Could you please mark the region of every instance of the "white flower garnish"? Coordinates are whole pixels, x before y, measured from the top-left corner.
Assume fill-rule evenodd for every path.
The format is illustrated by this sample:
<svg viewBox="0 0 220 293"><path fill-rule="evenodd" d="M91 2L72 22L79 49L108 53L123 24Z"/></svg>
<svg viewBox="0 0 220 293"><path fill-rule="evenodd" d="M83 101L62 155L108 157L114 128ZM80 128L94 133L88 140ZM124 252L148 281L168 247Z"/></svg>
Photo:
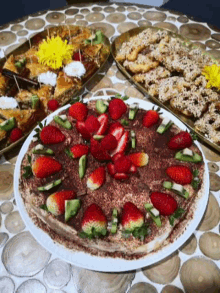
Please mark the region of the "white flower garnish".
<svg viewBox="0 0 220 293"><path fill-rule="evenodd" d="M79 61L74 61L65 66L64 71L65 72L67 76L71 76L79 78L85 74L86 72L86 70L83 64Z"/></svg>
<svg viewBox="0 0 220 293"><path fill-rule="evenodd" d="M57 75L54 73L50 71L48 71L48 72L40 74L38 77L38 81L39 83L43 83L48 85L55 86L57 82Z"/></svg>
<svg viewBox="0 0 220 293"><path fill-rule="evenodd" d="M1 98L0 96L0 108L3 109L13 109L18 107L18 103L15 98L11 97L2 96Z"/></svg>

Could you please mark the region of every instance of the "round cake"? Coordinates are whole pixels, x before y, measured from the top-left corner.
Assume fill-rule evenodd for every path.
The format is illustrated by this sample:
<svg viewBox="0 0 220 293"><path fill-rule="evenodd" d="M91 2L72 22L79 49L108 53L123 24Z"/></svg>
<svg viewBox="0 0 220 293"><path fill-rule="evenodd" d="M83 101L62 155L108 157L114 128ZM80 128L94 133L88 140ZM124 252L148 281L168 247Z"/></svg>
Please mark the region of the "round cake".
<svg viewBox="0 0 220 293"><path fill-rule="evenodd" d="M91 254L105 257L129 259L138 259L171 243L183 233L193 217L197 200L204 195L204 163L202 155L197 145L193 142L194 134L180 129L167 117L162 116L159 108L154 107L148 110L141 109L137 103L127 103L126 98L119 95L108 100L100 99L86 103L78 101L53 116L53 121L46 125L40 124L35 130L35 134L21 163L19 190L28 214L37 226L42 229L56 242L73 251L81 251Z"/></svg>

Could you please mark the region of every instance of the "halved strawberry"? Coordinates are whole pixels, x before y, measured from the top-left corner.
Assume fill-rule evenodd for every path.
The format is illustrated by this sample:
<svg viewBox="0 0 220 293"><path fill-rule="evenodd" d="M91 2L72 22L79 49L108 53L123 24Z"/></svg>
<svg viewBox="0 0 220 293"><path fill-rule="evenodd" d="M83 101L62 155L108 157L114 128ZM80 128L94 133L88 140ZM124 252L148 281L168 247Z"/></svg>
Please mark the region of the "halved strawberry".
<svg viewBox="0 0 220 293"><path fill-rule="evenodd" d="M90 117L89 115L85 121L85 126L89 133L92 134L96 133L98 130L100 126L100 123L96 117L92 115L90 115Z"/></svg>
<svg viewBox="0 0 220 293"><path fill-rule="evenodd" d="M116 154L117 153L121 153L125 152L126 149L128 144L130 135L129 136L129 131L125 131L124 133L118 142L117 148L113 150L113 152L111 154L112 156Z"/></svg>
<svg viewBox="0 0 220 293"><path fill-rule="evenodd" d="M153 192L152 194L151 192L150 198L154 207L159 211L161 215L168 216L174 213L176 210L178 206L178 205L175 199L170 195L165 193L157 192Z"/></svg>
<svg viewBox="0 0 220 293"><path fill-rule="evenodd" d="M144 224L144 214L131 202L126 202L123 207L121 219L121 223L124 229L131 232L134 231L135 228L140 227Z"/></svg>
<svg viewBox="0 0 220 293"><path fill-rule="evenodd" d="M90 143L91 143L90 147L90 151L94 158L100 161L111 160L111 158L109 154L107 152L101 145L101 143L100 143L94 139L92 138L91 137Z"/></svg>
<svg viewBox="0 0 220 293"><path fill-rule="evenodd" d="M133 174L137 172L137 167L133 164L131 164L131 166L129 170L129 173L133 173Z"/></svg>
<svg viewBox="0 0 220 293"><path fill-rule="evenodd" d="M62 165L59 162L52 158L44 156L40 156L42 157L38 157L32 165L32 170L34 174L37 178L45 178L50 176L58 172L62 169Z"/></svg>
<svg viewBox="0 0 220 293"><path fill-rule="evenodd" d="M192 136L186 131L182 131L180 132L171 138L169 142L168 141L168 146L170 149L177 150L181 149L188 148L192 145L193 141Z"/></svg>
<svg viewBox="0 0 220 293"><path fill-rule="evenodd" d="M155 124L159 121L159 112L158 114L159 108L156 110L152 109L152 110L147 111L144 115L142 122L143 126L148 127L148 128Z"/></svg>
<svg viewBox="0 0 220 293"><path fill-rule="evenodd" d="M102 114L97 117L99 118L97 118L100 124L100 126L96 134L99 135L104 135L106 132L108 128L108 115L106 114Z"/></svg>
<svg viewBox="0 0 220 293"><path fill-rule="evenodd" d="M113 155L112 160L113 163L115 163L115 161L124 156L124 153L115 153L117 154Z"/></svg>
<svg viewBox="0 0 220 293"><path fill-rule="evenodd" d="M76 52L75 54L74 52L73 59L73 60L77 61L81 61L79 62L84 61L85 58L84 55L81 54L81 52Z"/></svg>
<svg viewBox="0 0 220 293"><path fill-rule="evenodd" d="M82 229L85 233L90 235L93 234L93 230L95 230L95 232L102 233L102 230L106 230L107 226L107 219L103 212L99 206L93 203L85 210L82 220L81 225Z"/></svg>
<svg viewBox="0 0 220 293"><path fill-rule="evenodd" d="M88 178L87 183L87 187L92 190L95 190L101 187L105 182L106 178L106 174L105 167L103 167L101 166L93 171Z"/></svg>
<svg viewBox="0 0 220 293"><path fill-rule="evenodd" d="M54 126L49 125L44 127L43 127L41 132L40 133L40 137L41 141L45 144L56 144L64 141L65 140L65 136L58 128Z"/></svg>
<svg viewBox="0 0 220 293"><path fill-rule="evenodd" d="M119 140L123 134L124 132L124 128L120 122L114 122L116 123L112 123L110 124L108 133L114 135L112 136L116 136L115 137L118 142Z"/></svg>
<svg viewBox="0 0 220 293"><path fill-rule="evenodd" d="M73 158L78 158L84 155L87 155L89 151L89 147L87 145L81 144L78 144L74 145L71 149L72 155L73 153Z"/></svg>
<svg viewBox="0 0 220 293"><path fill-rule="evenodd" d="M130 158L126 156L123 156L119 158L115 161L114 165L115 163L115 169L117 173L128 173L130 169L131 165L132 164Z"/></svg>
<svg viewBox="0 0 220 293"><path fill-rule="evenodd" d="M76 127L77 131L81 134L84 139L89 140L91 137L91 135L85 126L85 122L77 121L76 123Z"/></svg>
<svg viewBox="0 0 220 293"><path fill-rule="evenodd" d="M73 104L69 109L69 115L79 121L85 121L86 118L88 113L88 109L86 105L80 102L77 102Z"/></svg>
<svg viewBox="0 0 220 293"><path fill-rule="evenodd" d="M116 166L112 163L108 163L107 165L107 169L109 173L113 178L116 172L115 167Z"/></svg>
<svg viewBox="0 0 220 293"><path fill-rule="evenodd" d="M141 152L137 152L139 153L133 153L128 156L131 161L136 167L140 167L145 166L148 164L149 158L147 154L148 153Z"/></svg>
<svg viewBox="0 0 220 293"><path fill-rule="evenodd" d="M118 180L125 180L129 178L129 176L127 174L123 173L115 173L114 176L115 179Z"/></svg>
<svg viewBox="0 0 220 293"><path fill-rule="evenodd" d="M166 172L167 174L173 181L182 185L189 184L192 182L193 176L193 175L191 171L188 167L180 165L175 165L177 166L171 166L166 169Z"/></svg>
<svg viewBox="0 0 220 293"><path fill-rule="evenodd" d="M46 204L49 211L50 212L54 215L57 216L61 215L65 213L65 201L68 200L74 199L76 196L76 195L75 191L71 190L63 190L65 191L61 191L51 194L47 199Z"/></svg>
<svg viewBox="0 0 220 293"><path fill-rule="evenodd" d="M112 99L109 103L109 109L108 107L110 117L114 120L116 120L122 117L123 114L126 113L127 109L127 107L123 100L121 99L116 98Z"/></svg>
<svg viewBox="0 0 220 293"><path fill-rule="evenodd" d="M115 137L111 134L107 134L101 141L101 146L106 150L114 150L117 146L118 143Z"/></svg>

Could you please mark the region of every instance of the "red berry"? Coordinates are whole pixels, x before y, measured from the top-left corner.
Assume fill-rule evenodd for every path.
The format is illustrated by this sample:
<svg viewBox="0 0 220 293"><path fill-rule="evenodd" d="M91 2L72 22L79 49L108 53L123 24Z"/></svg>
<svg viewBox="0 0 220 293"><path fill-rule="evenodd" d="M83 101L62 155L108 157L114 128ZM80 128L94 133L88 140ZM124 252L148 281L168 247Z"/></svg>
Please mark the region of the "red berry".
<svg viewBox="0 0 220 293"><path fill-rule="evenodd" d="M59 104L57 100L53 99L51 100L49 100L47 105L49 110L51 111L55 111L59 108Z"/></svg>
<svg viewBox="0 0 220 293"><path fill-rule="evenodd" d="M71 149L71 153L72 152L74 158L78 158L84 155L87 155L89 151L89 147L87 145L81 144L76 144L78 145L74 145Z"/></svg>
<svg viewBox="0 0 220 293"><path fill-rule="evenodd" d="M34 174L37 178L45 178L50 176L58 172L62 169L62 165L59 162L52 158L44 156L40 156L42 157L38 157L32 165L32 170Z"/></svg>
<svg viewBox="0 0 220 293"><path fill-rule="evenodd" d="M93 171L88 178L87 183L87 187L92 190L95 190L101 187L105 182L106 178L106 174L105 167L103 167L101 166Z"/></svg>
<svg viewBox="0 0 220 293"><path fill-rule="evenodd" d="M116 120L122 117L123 114L126 113L127 109L127 107L123 100L116 98L112 100L111 100L109 104L109 111L110 117L114 120Z"/></svg>
<svg viewBox="0 0 220 293"><path fill-rule="evenodd" d="M176 165L178 166L171 166L166 169L166 172L167 174L173 181L182 185L189 184L192 182L193 176L193 175L191 171L188 167L180 165Z"/></svg>
<svg viewBox="0 0 220 293"><path fill-rule="evenodd" d="M144 115L143 120L142 122L143 126L148 127L148 128L157 123L159 119L159 113L157 111L153 110L151 110L147 111Z"/></svg>
<svg viewBox="0 0 220 293"><path fill-rule="evenodd" d="M48 209L53 215L57 216L61 215L65 213L65 201L68 200L74 199L76 195L75 191L71 190L65 190L63 191L55 192L48 197L46 203Z"/></svg>
<svg viewBox="0 0 220 293"><path fill-rule="evenodd" d="M105 136L101 141L101 146L106 150L113 150L117 147L117 143L118 145L116 138L111 134L109 134Z"/></svg>
<svg viewBox="0 0 220 293"><path fill-rule="evenodd" d="M85 126L87 130L88 130L90 134L93 134L97 132L100 126L100 124L98 120L95 116L91 115L89 116L88 116L85 122Z"/></svg>
<svg viewBox="0 0 220 293"><path fill-rule="evenodd" d="M124 132L124 128L120 122L114 122L116 123L111 123L109 129L108 133L114 135L112 136L116 136L115 137L118 142L119 140L123 134Z"/></svg>
<svg viewBox="0 0 220 293"><path fill-rule="evenodd" d="M127 174L123 173L115 173L114 178L117 180L125 180L129 178L129 176Z"/></svg>
<svg viewBox="0 0 220 293"><path fill-rule="evenodd" d="M49 125L44 127L40 133L40 137L41 141L45 144L54 144L62 142L65 140L65 136L58 128L54 126Z"/></svg>
<svg viewBox="0 0 220 293"><path fill-rule="evenodd" d="M74 52L73 59L73 60L78 61L84 61L85 58L84 57L80 52L76 52L75 54Z"/></svg>
<svg viewBox="0 0 220 293"><path fill-rule="evenodd" d="M125 230L132 231L136 228L139 227L141 227L144 223L144 214L131 202L126 202L123 207L121 219L121 223Z"/></svg>
<svg viewBox="0 0 220 293"><path fill-rule="evenodd" d="M76 127L77 131L81 134L84 139L89 140L91 138L91 134L90 133L85 126L85 122L77 121L76 123Z"/></svg>
<svg viewBox="0 0 220 293"><path fill-rule="evenodd" d="M86 118L88 113L88 109L87 109L86 105L80 102L76 102L76 103L72 105L69 109L69 115L79 121L85 121Z"/></svg>
<svg viewBox="0 0 220 293"><path fill-rule="evenodd" d="M110 156L106 151L101 145L101 143L100 143L94 139L92 137L90 141L91 144L90 149L91 153L95 159L99 160L100 161L111 160L111 157Z"/></svg>
<svg viewBox="0 0 220 293"><path fill-rule="evenodd" d="M101 115L97 117L99 118L97 118L100 124L100 126L96 134L99 135L104 135L106 133L108 126L108 119L109 119L107 114L101 114Z"/></svg>
<svg viewBox="0 0 220 293"><path fill-rule="evenodd" d="M21 129L17 128L15 128L11 131L10 136L10 140L11 142L15 142L21 138L22 136L23 138L23 133Z"/></svg>
<svg viewBox="0 0 220 293"><path fill-rule="evenodd" d="M118 160L120 158L124 156L124 154L122 153L116 153L112 158L113 163L117 162L115 161Z"/></svg>
<svg viewBox="0 0 220 293"><path fill-rule="evenodd" d="M107 169L109 173L113 178L116 172L115 167L116 166L112 163L108 163L107 165Z"/></svg>
<svg viewBox="0 0 220 293"><path fill-rule="evenodd" d="M148 153L141 152L137 152L139 153L133 153L129 155L129 158L133 164L137 167L142 167L147 165L149 160L149 158L147 154Z"/></svg>
<svg viewBox="0 0 220 293"><path fill-rule="evenodd" d="M190 134L186 131L181 131L176 135L172 137L168 143L168 147L171 149L177 150L181 149L188 148L192 145L193 141L193 140Z"/></svg>
<svg viewBox="0 0 220 293"><path fill-rule="evenodd" d="M113 155L117 153L121 153L125 152L126 149L128 144L129 138L129 131L125 131L124 133L118 142L117 148L113 150L114 151L110 154Z"/></svg>
<svg viewBox="0 0 220 293"><path fill-rule="evenodd" d="M117 173L128 173L130 169L132 163L131 162L129 158L125 156L123 156L119 158L115 161L115 169Z"/></svg>
<svg viewBox="0 0 220 293"><path fill-rule="evenodd" d="M157 192L153 192L150 196L150 198L154 207L159 211L161 215L168 216L174 213L178 206L176 200L170 195L165 193Z"/></svg>

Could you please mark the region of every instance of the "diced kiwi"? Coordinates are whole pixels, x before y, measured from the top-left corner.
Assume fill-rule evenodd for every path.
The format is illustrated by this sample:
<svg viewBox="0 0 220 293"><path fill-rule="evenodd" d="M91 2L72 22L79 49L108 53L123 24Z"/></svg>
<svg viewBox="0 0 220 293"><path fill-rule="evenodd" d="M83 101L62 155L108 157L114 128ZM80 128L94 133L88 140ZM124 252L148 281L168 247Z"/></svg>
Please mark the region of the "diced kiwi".
<svg viewBox="0 0 220 293"><path fill-rule="evenodd" d="M5 121L0 124L0 130L9 131L15 127L16 123L16 121L14 117L12 117Z"/></svg>
<svg viewBox="0 0 220 293"><path fill-rule="evenodd" d="M118 216L118 212L116 208L114 208L112 212L112 216L111 227L111 233L114 234L117 232L117 228Z"/></svg>
<svg viewBox="0 0 220 293"><path fill-rule="evenodd" d="M129 109L129 113L128 116L129 120L134 120L134 119L136 115L138 110L138 106L134 107L130 107Z"/></svg>
<svg viewBox="0 0 220 293"><path fill-rule="evenodd" d="M179 192L178 190L171 188L173 187L173 183L168 181L164 181L163 183L163 187L170 190L172 189L172 191L181 196L185 198L186 200L189 196L189 194L187 190L183 188L182 191L183 192Z"/></svg>
<svg viewBox="0 0 220 293"><path fill-rule="evenodd" d="M68 220L76 215L80 207L80 201L79 199L76 199L72 200L66 200L65 203L65 221L67 222Z"/></svg>
<svg viewBox="0 0 220 293"><path fill-rule="evenodd" d="M202 162L202 158L199 154L195 153L194 152L193 156L183 155L181 151L177 152L175 155L175 159L182 161L184 161L196 163Z"/></svg>
<svg viewBox="0 0 220 293"><path fill-rule="evenodd" d="M83 155L79 160L79 176L81 180L83 177L84 177L86 169L86 159L87 159L86 155Z"/></svg>
<svg viewBox="0 0 220 293"><path fill-rule="evenodd" d="M95 135L92 137L96 140L100 140L104 138L104 135Z"/></svg>
<svg viewBox="0 0 220 293"><path fill-rule="evenodd" d="M62 180L61 179L57 179L59 180L54 181L43 186L39 187L38 188L39 191L47 191L60 184L61 184Z"/></svg>
<svg viewBox="0 0 220 293"><path fill-rule="evenodd" d="M158 133L162 134L168 130L173 123L171 120L167 125L164 125L162 124L158 127L157 132Z"/></svg>
<svg viewBox="0 0 220 293"><path fill-rule="evenodd" d="M132 129L130 133L131 139L131 147L134 149L136 146L136 140L135 136L136 136L134 131Z"/></svg>
<svg viewBox="0 0 220 293"><path fill-rule="evenodd" d="M162 223L161 222L160 216L157 216L157 217L152 214L154 213L151 213L151 209L153 209L153 205L148 203L145 204L145 209L148 211L150 216L155 223L158 227L161 227Z"/></svg>
<svg viewBox="0 0 220 293"><path fill-rule="evenodd" d="M105 113L108 107L107 102L100 99L101 100L97 100L96 104L96 108L99 114L101 114Z"/></svg>
<svg viewBox="0 0 220 293"><path fill-rule="evenodd" d="M32 151L33 154L40 154L49 155L53 155L54 154L53 150L49 149L38 150L34 149Z"/></svg>
<svg viewBox="0 0 220 293"><path fill-rule="evenodd" d="M65 128L66 129L70 130L71 128L72 130L72 126L71 124L68 120L64 120L62 119L58 116L54 116L54 121L58 124Z"/></svg>
<svg viewBox="0 0 220 293"><path fill-rule="evenodd" d="M172 187L172 182L166 181L163 182L163 187L167 189L171 189Z"/></svg>
<svg viewBox="0 0 220 293"><path fill-rule="evenodd" d="M40 100L38 96L37 95L33 95L31 98L31 105L32 109L38 109L40 104Z"/></svg>

